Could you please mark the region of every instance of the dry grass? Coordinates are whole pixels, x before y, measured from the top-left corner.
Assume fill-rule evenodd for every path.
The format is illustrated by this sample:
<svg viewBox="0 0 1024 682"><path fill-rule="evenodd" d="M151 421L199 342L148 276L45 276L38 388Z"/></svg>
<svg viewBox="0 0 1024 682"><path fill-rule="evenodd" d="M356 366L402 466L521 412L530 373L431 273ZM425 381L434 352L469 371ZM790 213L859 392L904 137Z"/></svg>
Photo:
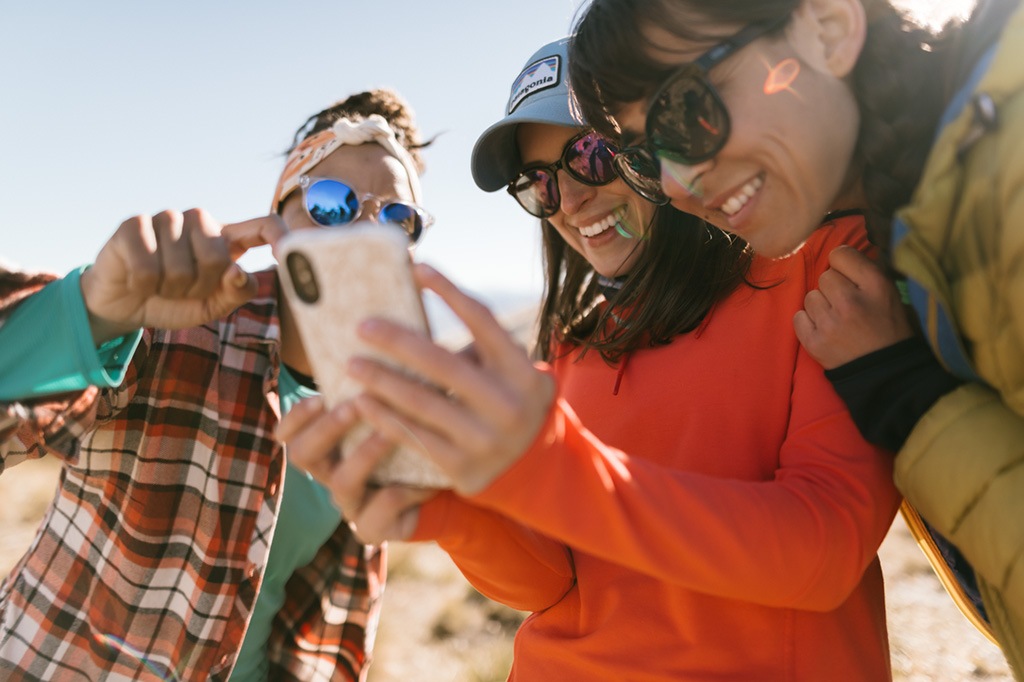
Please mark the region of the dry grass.
<svg viewBox="0 0 1024 682"><path fill-rule="evenodd" d="M511 663L511 640L524 615L483 598L465 582L446 555L434 545L396 544L389 548L389 575L374 662L370 670L369 682L408 682L442 680L456 682L498 682L505 680Z"/></svg>
<svg viewBox="0 0 1024 682"><path fill-rule="evenodd" d="M978 632L959 612L933 573L931 567L900 517L898 517L879 551L887 588L887 613L894 681L899 682L971 681L976 680L1012 682L1013 677L999 649Z"/></svg>

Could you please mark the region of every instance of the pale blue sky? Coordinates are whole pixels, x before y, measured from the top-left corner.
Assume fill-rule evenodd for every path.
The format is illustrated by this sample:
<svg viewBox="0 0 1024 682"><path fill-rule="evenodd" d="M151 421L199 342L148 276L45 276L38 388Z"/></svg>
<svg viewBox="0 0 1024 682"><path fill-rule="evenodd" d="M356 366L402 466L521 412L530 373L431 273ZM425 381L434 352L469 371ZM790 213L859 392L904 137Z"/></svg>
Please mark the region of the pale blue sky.
<svg viewBox="0 0 1024 682"><path fill-rule="evenodd" d="M63 271L90 261L120 222L133 214L202 206L225 223L265 214L292 133L309 115L347 94L378 86L393 86L411 102L425 137L442 133L425 155L424 202L438 220L422 242L417 255L471 289L540 292L538 225L503 192L488 194L477 189L469 173L469 155L477 135L501 116L510 84L527 58L542 44L567 33L579 0L519 0L509 3L487 0L356 2L349 0L309 0L303 3L115 0L90 3L36 0L6 5L0 26L0 258L29 267ZM268 253L244 261L249 268L270 264Z"/></svg>
<svg viewBox="0 0 1024 682"><path fill-rule="evenodd" d="M469 155L476 137L502 114L509 87L524 62L540 45L567 33L581 0L495 0L392 1L310 0L300 3L200 1L102 0L93 3L36 0L5 4L0 29L0 258L31 268L64 271L91 260L121 221L134 214L202 206L224 223L264 214L292 133L311 113L350 93L377 86L394 86L412 103L425 136L442 133L426 154L425 203L438 219L417 254L474 291L540 292L538 225L503 192L488 194L476 189L469 172ZM971 0L906 0L929 8L966 6ZM270 264L265 252L243 262L250 268Z"/></svg>

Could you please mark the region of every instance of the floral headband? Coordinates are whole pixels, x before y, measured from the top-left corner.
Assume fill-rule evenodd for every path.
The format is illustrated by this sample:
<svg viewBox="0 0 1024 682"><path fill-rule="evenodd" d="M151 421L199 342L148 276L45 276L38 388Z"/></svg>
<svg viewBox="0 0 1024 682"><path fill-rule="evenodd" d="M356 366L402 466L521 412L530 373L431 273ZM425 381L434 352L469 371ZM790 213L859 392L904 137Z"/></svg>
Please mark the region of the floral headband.
<svg viewBox="0 0 1024 682"><path fill-rule="evenodd" d="M392 156L401 162L408 175L413 201L421 204L421 188L415 162L409 152L398 141L393 130L382 116L373 114L357 123L345 118L337 120L332 126L302 141L289 154L275 191L271 210L276 212L282 203L299 184L299 178L306 174L336 149L344 145L357 145L372 142L380 145Z"/></svg>

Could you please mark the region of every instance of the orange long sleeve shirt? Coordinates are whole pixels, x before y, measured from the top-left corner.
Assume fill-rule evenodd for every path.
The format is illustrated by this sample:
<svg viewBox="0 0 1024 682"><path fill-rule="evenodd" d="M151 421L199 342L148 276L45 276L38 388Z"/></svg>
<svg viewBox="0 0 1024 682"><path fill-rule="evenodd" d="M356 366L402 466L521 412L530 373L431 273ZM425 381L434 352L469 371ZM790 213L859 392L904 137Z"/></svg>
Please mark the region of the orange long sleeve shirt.
<svg viewBox="0 0 1024 682"><path fill-rule="evenodd" d="M826 266L828 253L842 243L868 248L859 216L819 229L799 253L780 261L756 260L750 279L769 288L742 287L718 305L702 327L663 346L631 353L616 396L612 394L619 372L593 351L579 361L575 353L552 363L561 392L542 431L524 456L485 490L468 501L446 492L424 506L415 539L436 539L478 588L492 598L532 612L517 634L511 681L573 680L868 681L891 679L882 578L876 553L898 508L899 496L892 483L892 456L865 443L818 365L802 350L792 330L792 318Z"/></svg>

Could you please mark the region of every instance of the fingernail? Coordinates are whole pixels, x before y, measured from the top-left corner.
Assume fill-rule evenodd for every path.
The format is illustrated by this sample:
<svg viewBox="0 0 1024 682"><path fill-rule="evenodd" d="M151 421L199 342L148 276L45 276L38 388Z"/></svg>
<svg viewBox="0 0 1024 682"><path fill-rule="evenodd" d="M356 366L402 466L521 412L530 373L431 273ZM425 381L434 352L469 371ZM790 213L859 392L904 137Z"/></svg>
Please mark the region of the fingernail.
<svg viewBox="0 0 1024 682"><path fill-rule="evenodd" d="M237 288L244 288L248 281L248 274L237 265L231 265L234 271L231 276L230 282Z"/></svg>

